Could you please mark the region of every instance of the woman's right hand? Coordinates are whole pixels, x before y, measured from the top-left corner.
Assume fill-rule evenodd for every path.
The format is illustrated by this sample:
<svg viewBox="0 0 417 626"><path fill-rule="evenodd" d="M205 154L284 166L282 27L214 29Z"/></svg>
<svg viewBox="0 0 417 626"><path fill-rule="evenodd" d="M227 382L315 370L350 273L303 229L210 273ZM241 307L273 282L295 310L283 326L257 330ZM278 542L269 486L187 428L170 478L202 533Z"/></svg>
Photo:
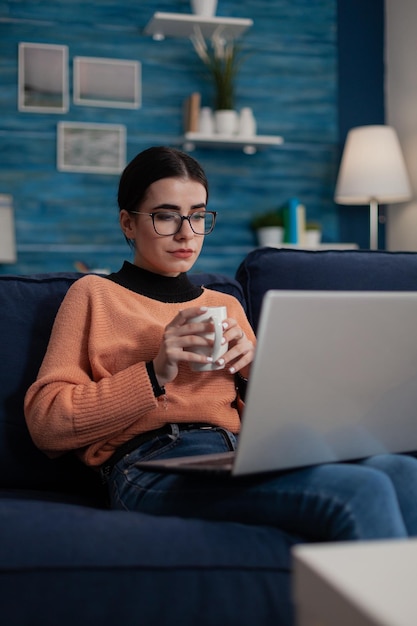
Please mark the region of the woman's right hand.
<svg viewBox="0 0 417 626"><path fill-rule="evenodd" d="M176 316L165 328L159 351L153 362L155 374L161 387L175 379L178 373L178 367L180 362L208 363L211 358L192 351L193 347L200 346L213 346L213 340L207 338L203 334L213 333L214 329L212 321L194 322L189 321L193 318L206 312L206 308L202 307L190 307L179 312Z"/></svg>

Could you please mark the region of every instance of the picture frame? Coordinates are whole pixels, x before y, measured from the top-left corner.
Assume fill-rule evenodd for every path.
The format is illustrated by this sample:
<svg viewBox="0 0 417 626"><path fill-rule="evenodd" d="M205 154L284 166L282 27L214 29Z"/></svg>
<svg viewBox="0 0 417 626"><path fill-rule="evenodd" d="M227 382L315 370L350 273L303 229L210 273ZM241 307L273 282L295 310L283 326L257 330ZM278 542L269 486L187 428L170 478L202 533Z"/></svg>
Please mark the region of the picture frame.
<svg viewBox="0 0 417 626"><path fill-rule="evenodd" d="M110 174L120 174L126 164L126 126L119 124L64 122L59 122L57 128L57 167L59 171Z"/></svg>
<svg viewBox="0 0 417 626"><path fill-rule="evenodd" d="M61 45L20 42L18 46L18 110L26 112L49 113L61 114L67 112L69 107L68 63L68 46Z"/></svg>
<svg viewBox="0 0 417 626"><path fill-rule="evenodd" d="M76 105L95 106L132 109L138 109L141 105L141 65L139 61L76 56L73 61L73 100Z"/></svg>

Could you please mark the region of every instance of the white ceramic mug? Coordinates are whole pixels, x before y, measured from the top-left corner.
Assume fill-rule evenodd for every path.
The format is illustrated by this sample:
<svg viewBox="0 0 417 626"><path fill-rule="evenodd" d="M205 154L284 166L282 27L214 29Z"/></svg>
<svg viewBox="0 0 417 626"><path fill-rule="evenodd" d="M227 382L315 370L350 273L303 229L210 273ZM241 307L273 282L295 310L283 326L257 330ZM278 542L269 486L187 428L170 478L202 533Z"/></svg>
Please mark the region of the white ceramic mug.
<svg viewBox="0 0 417 626"><path fill-rule="evenodd" d="M228 343L222 343L223 335L223 328L222 323L227 317L227 308L224 306L218 306L216 307L208 307L206 312L198 316L191 318L190 322L195 322L212 321L214 325L214 332L206 334L207 338L214 340L213 346L199 346L193 347L192 351L201 354L212 357L213 361L206 363L190 363L192 371L210 371L223 369L224 365L219 365L215 362L228 350Z"/></svg>

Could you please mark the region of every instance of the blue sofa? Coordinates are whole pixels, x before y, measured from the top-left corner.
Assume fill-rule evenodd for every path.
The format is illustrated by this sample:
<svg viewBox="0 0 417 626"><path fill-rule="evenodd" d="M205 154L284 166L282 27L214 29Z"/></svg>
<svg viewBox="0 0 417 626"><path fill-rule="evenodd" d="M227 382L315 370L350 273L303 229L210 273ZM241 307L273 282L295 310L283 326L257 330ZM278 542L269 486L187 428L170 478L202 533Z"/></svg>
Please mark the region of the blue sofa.
<svg viewBox="0 0 417 626"><path fill-rule="evenodd" d="M105 491L97 476L69 455L51 461L34 447L26 428L23 412L23 400L26 389L35 378L47 344L55 314L66 291L79 274L59 274L0 277L0 339L2 362L0 373L0 600L2 622L8 626L39 625L81 626L95 624L106 626L123 623L163 626L179 621L184 626L235 626L289 626L294 623L290 579L292 545L303 540L274 528L188 519L156 517L108 510ZM256 330L262 298L267 289L398 289L415 290L417 286L417 254L356 251L309 252L263 248L249 254L238 269L235 281L215 274L192 275L193 282L236 295L244 304Z"/></svg>

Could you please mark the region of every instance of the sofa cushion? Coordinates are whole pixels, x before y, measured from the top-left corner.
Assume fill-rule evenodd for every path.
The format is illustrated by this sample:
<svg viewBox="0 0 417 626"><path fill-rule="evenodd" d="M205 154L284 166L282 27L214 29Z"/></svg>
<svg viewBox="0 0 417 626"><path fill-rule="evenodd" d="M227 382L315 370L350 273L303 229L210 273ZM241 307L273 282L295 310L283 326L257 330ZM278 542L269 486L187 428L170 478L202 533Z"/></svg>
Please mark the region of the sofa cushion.
<svg viewBox="0 0 417 626"><path fill-rule="evenodd" d="M123 511L102 511L74 505L35 501L0 499L0 601L3 623L12 626L32 623L44 626L66 626L98 624L105 626L124 623L168 626L178 621L183 626L194 626L199 623L209 626L267 626L292 624L292 613L290 587L290 546L296 542L278 529L225 522L221 523L171 517L155 517Z"/></svg>
<svg viewBox="0 0 417 626"><path fill-rule="evenodd" d="M77 273L52 273L27 276L0 276L0 340L2 360L0 367L0 488L14 488L55 490L88 494L97 493L101 485L96 475L84 466L72 455L67 455L55 460L50 460L34 446L26 426L23 409L23 400L27 389L35 379L45 353L55 315L66 292L72 283L82 275ZM190 276L192 282L234 295L242 301L242 287L234 280L215 274L195 274Z"/></svg>
<svg viewBox="0 0 417 626"><path fill-rule="evenodd" d="M257 249L248 254L237 270L236 278L242 286L247 305L247 313L254 329L257 329L263 296L267 290L273 289L332 290L367 290L412 291L417 290L417 253L409 252L394 252L359 250L347 250L309 251L289 249L267 248Z"/></svg>

